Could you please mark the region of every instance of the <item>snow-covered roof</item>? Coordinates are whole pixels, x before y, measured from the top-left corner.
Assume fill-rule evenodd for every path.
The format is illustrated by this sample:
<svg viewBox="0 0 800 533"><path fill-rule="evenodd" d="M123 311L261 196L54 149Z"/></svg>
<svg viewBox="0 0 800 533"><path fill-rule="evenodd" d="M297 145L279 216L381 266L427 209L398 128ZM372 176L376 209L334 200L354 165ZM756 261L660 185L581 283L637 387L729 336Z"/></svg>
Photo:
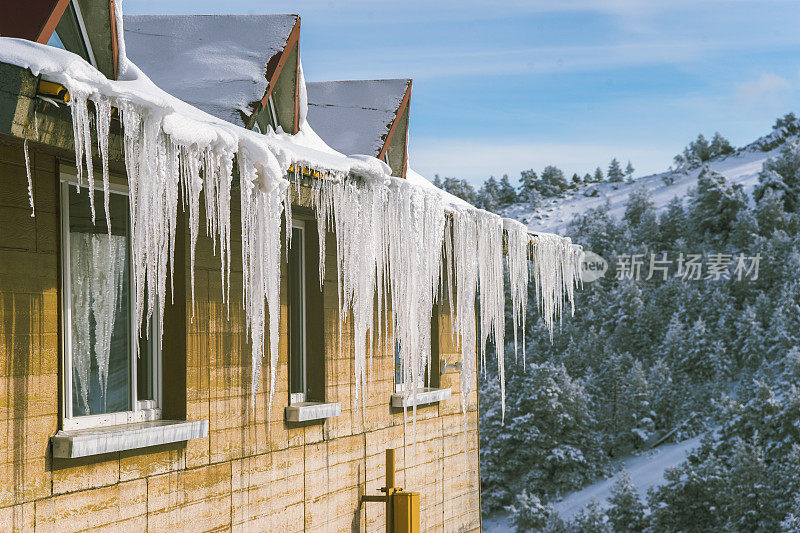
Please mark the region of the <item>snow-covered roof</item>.
<svg viewBox="0 0 800 533"><path fill-rule="evenodd" d="M127 56L159 87L176 97L214 116L237 125L243 125L243 117L252 114L252 105L263 97L267 88L266 68L270 59L283 51L289 36L299 17L295 15L125 15L124 20L124 36Z"/></svg>
<svg viewBox="0 0 800 533"><path fill-rule="evenodd" d="M316 82L307 83L308 101L308 121L310 125L325 142L337 151L347 155L360 154L377 156L383 147L387 135L403 100L411 80L407 79L385 79L383 80L359 80Z"/></svg>

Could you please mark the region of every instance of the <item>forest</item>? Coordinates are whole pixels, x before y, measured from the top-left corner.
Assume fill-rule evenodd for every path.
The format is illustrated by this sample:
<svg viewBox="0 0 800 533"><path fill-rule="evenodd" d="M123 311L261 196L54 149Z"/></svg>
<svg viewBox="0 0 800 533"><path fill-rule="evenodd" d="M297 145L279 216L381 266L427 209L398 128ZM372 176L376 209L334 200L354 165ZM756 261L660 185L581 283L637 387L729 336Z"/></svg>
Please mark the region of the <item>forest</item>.
<svg viewBox="0 0 800 533"><path fill-rule="evenodd" d="M769 141L757 149L780 151L765 162L751 195L705 164L735 152L721 136L710 143L701 137L676 158L677 173L689 167L700 168L697 182L686 198L675 198L665 206L655 206L646 188L639 188L630 195L623 218L617 220L602 207L576 215L566 234L608 262L609 272L577 291L575 316L564 319L553 341L538 316L531 285L526 336L526 356L507 362L507 404L504 422L501 418L500 390L490 364L480 382L480 441L483 514L507 509L518 531L578 532L711 531L800 531L800 280L800 154L797 147L798 119L790 114L778 120ZM552 506L557 499L611 473L615 459L702 434L702 443L678 467L668 470L665 482L640 499L633 479L621 475L605 508L594 502L569 521L561 518ZM684 258L699 257L700 271L690 275L683 261L673 261L654 275L647 270L657 258ZM524 171L515 202L538 197L549 184L530 185ZM642 258L642 275L634 276L622 267L632 257ZM751 258L747 271L736 271L737 258ZM507 296L507 339L512 338L510 300ZM464 184L450 178L452 186L439 182L457 195ZM553 170L541 173L550 180Z"/></svg>

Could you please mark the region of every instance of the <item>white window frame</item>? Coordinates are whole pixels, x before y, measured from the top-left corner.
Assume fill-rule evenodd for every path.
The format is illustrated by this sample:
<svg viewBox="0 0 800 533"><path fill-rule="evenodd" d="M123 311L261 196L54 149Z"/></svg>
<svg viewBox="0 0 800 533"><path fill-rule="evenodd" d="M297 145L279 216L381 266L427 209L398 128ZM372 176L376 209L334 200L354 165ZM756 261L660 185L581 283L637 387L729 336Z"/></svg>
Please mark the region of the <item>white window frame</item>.
<svg viewBox="0 0 800 533"><path fill-rule="evenodd" d="M275 107L272 93L269 94L268 101L268 105L269 121L274 131L277 131L278 125L278 119L276 109Z"/></svg>
<svg viewBox="0 0 800 533"><path fill-rule="evenodd" d="M153 342L153 383L154 399L141 401L137 400L137 383L138 339L131 339L130 367L130 403L134 410L92 415L72 416L73 391L72 386L72 358L71 289L69 247L70 243L69 218L69 200L68 187L77 185L77 173L74 167L67 167L62 163L60 167L60 187L61 265L62 351L62 429L67 431L72 430L102 427L162 419L161 402L163 389L162 370L162 354L157 342ZM109 192L127 196L129 192L127 185L121 184L118 175L116 181L110 183ZM152 324L151 339L160 339L159 322L154 313ZM134 301L130 297L130 331L135 331L135 320L133 310ZM129 267L129 288L131 296L135 294L134 275ZM94 189L102 191L102 187L95 184Z"/></svg>
<svg viewBox="0 0 800 533"><path fill-rule="evenodd" d="M301 333L302 343L302 373L303 383L301 388L304 392L296 393L290 393L290 405L300 403L306 402L307 398L307 323L306 302L307 298L305 254L306 225L304 220L292 219L292 231L299 228L302 232L302 240L299 251L300 259L300 276L302 288L302 296L301 301L302 311ZM292 239L292 246L295 245L294 239ZM291 340L292 334L290 331L289 337ZM290 358L291 356L291 346L290 348ZM291 376L291 367L289 370Z"/></svg>
<svg viewBox="0 0 800 533"><path fill-rule="evenodd" d="M75 12L79 27L91 64L97 69L97 64L85 25L80 7L76 0L70 0ZM111 16L114 16L113 12Z"/></svg>

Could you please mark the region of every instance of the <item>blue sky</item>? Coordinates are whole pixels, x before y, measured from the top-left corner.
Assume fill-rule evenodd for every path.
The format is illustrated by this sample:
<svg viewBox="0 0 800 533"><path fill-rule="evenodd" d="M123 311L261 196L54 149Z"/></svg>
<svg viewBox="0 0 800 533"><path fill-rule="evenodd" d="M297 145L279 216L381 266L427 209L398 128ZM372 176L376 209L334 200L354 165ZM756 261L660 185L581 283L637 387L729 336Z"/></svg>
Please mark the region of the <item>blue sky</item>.
<svg viewBox="0 0 800 533"><path fill-rule="evenodd" d="M768 132L777 115L800 110L800 2L793 0L512 0L505 2L485 0L378 0L321 0L258 2L251 0L170 0L123 0L125 13L298 13L302 16L301 51L307 80L412 77L411 166L425 175L459 176L478 183L487 177L507 173L516 180L520 170L554 164L571 174L606 166L611 157L632 161L639 175L665 170L672 158L698 133L712 135L717 129L737 146Z"/></svg>

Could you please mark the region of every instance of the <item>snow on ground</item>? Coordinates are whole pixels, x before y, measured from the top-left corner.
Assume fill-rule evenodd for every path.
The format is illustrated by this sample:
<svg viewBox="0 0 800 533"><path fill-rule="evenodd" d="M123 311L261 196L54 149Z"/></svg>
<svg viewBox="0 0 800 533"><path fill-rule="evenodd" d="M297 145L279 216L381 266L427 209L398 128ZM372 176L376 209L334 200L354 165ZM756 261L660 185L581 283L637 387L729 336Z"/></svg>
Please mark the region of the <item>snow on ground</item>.
<svg viewBox="0 0 800 533"><path fill-rule="evenodd" d="M691 451L698 447L703 435L677 443L664 445L639 455L632 455L620 460L615 466L620 469L614 476L597 482L578 491L568 494L553 506L563 520L571 520L594 499L604 508L608 507L607 499L618 477L623 470L628 472L640 496L644 499L649 488L660 485L664 480L665 471L682 463ZM488 533L505 533L514 531L508 513L497 513L483 520L484 531Z"/></svg>
<svg viewBox="0 0 800 533"><path fill-rule="evenodd" d="M614 183L604 182L583 187L569 197L548 199L538 210L532 210L526 205L514 205L506 209L502 215L525 222L531 231L551 232L564 235L567 227L574 215L583 213L592 208L601 207L607 200L610 205L610 213L618 219L623 216L629 194L642 185L647 186L657 209L664 208L674 196L685 198L690 187L694 187L700 170L699 168L686 173L668 172L642 177L631 183ZM758 181L758 175L765 160L778 154L778 149L768 152L749 150L709 163L711 169L722 174L733 183L742 185L746 193L750 194ZM668 186L662 179L666 176L674 177L674 182ZM583 193L593 189L597 191L597 196L587 196Z"/></svg>

